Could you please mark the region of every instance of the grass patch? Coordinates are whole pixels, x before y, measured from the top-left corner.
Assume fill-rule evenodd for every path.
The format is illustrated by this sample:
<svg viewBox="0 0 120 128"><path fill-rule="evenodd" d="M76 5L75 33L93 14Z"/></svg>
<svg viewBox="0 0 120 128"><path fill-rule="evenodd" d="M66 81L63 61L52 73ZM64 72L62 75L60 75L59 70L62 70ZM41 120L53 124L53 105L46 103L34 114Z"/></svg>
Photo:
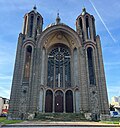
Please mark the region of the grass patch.
<svg viewBox="0 0 120 128"><path fill-rule="evenodd" d="M110 124L119 124L120 122L118 121L100 121L101 123Z"/></svg>
<svg viewBox="0 0 120 128"><path fill-rule="evenodd" d="M0 117L0 123L3 124L13 124L22 122L22 120L9 120L4 117Z"/></svg>
<svg viewBox="0 0 120 128"><path fill-rule="evenodd" d="M111 117L110 121L99 121L106 124L120 124L120 118Z"/></svg>

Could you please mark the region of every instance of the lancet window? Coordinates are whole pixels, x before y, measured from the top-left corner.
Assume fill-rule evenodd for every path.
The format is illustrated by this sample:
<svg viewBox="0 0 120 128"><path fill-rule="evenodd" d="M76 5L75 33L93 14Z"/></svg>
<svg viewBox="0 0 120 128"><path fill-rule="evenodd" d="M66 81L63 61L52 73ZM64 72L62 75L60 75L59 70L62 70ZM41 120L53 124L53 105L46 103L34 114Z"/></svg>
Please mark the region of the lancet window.
<svg viewBox="0 0 120 128"><path fill-rule="evenodd" d="M32 51L32 47L31 46L27 46L26 48L25 61L24 74L24 79L26 79L27 80L30 76L30 71L31 63Z"/></svg>
<svg viewBox="0 0 120 128"><path fill-rule="evenodd" d="M90 46L87 50L88 63L89 77L89 81L91 85L95 85L95 76L94 69L93 56L93 50Z"/></svg>

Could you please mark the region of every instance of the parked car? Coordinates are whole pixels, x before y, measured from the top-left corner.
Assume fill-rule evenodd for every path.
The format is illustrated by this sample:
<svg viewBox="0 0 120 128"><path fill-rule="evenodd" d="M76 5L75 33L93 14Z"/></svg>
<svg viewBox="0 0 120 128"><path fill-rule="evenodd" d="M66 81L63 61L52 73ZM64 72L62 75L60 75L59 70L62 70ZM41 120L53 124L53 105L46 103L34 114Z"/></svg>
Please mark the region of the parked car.
<svg viewBox="0 0 120 128"><path fill-rule="evenodd" d="M3 113L2 112L1 117L7 117L7 114Z"/></svg>
<svg viewBox="0 0 120 128"><path fill-rule="evenodd" d="M120 114L116 111L110 111L110 116L113 117L120 117Z"/></svg>

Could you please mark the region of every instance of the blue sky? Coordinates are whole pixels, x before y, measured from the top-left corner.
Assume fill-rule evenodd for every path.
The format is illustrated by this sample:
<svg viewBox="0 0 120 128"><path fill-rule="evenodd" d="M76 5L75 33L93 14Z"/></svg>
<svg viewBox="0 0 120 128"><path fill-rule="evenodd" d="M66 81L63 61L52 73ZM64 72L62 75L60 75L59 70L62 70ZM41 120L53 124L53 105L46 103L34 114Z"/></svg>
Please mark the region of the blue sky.
<svg viewBox="0 0 120 128"><path fill-rule="evenodd" d="M89 0L18 0L11 0L13 1L7 0L0 0L0 55L0 96L5 97L9 99L12 80L14 66L15 58L17 43L18 36L21 31L22 31L23 19L24 14L32 10L33 6L36 5L37 7L38 12L43 16L44 20L44 28L49 24L55 22L56 15L58 10L59 10L61 21L62 22L68 25L74 29L75 29L75 22L77 17L81 12L83 6L86 7L87 12L88 12L94 16L96 20L96 30L98 35L100 35L104 61L106 80L109 99L110 100L112 96L120 96L120 0L91 0L100 16L101 17L99 17ZM101 20L102 18L103 22ZM105 27L106 25L107 29ZM104 21L104 26L103 24Z"/></svg>

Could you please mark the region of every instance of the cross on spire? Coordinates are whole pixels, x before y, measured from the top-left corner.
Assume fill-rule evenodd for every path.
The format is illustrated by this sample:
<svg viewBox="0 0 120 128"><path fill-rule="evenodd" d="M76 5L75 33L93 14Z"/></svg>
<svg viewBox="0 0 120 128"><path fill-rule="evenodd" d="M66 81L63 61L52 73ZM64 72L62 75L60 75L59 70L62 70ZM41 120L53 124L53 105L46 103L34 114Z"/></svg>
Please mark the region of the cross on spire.
<svg viewBox="0 0 120 128"><path fill-rule="evenodd" d="M59 13L59 9L58 11L56 20L56 24L59 24L61 19L60 20Z"/></svg>
<svg viewBox="0 0 120 128"><path fill-rule="evenodd" d="M34 5L33 10L36 10L37 9L36 5Z"/></svg>

